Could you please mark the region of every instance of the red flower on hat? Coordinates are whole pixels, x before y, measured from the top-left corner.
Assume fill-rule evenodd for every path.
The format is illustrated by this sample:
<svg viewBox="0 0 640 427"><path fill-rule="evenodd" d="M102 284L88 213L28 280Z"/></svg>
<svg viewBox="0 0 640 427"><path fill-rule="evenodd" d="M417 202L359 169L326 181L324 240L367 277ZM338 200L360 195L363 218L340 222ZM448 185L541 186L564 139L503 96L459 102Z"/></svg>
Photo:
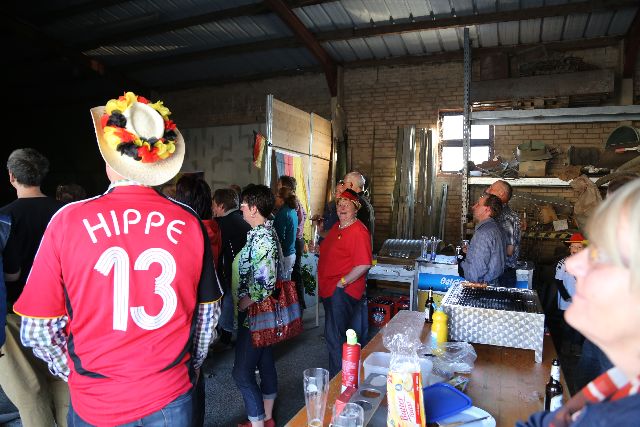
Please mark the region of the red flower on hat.
<svg viewBox="0 0 640 427"><path fill-rule="evenodd" d="M138 148L138 155L143 163L153 163L161 159L160 158L157 154L158 150L158 149L154 147L151 151L144 145Z"/></svg>
<svg viewBox="0 0 640 427"><path fill-rule="evenodd" d="M137 101L144 104L149 104L150 102L149 100L142 96L137 95Z"/></svg>
<svg viewBox="0 0 640 427"><path fill-rule="evenodd" d="M121 140L123 143L135 141L136 137L132 133L128 131L124 128L116 128L115 132L114 130L114 135L118 136Z"/></svg>
<svg viewBox="0 0 640 427"><path fill-rule="evenodd" d="M165 130L175 130L176 128L176 124L171 120L167 120L164 122L165 128Z"/></svg>

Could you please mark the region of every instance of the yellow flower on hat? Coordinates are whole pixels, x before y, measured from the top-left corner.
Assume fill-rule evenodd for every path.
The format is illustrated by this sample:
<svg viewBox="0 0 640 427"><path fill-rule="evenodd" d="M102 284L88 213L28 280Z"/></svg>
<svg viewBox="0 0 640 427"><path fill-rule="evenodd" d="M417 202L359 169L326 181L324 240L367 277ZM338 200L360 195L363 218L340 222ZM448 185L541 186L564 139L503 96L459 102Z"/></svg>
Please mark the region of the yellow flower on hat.
<svg viewBox="0 0 640 427"><path fill-rule="evenodd" d="M137 96L132 92L126 92L124 96L122 96L117 99L112 99L108 101L105 109L107 114L109 115L115 110L119 110L117 111L123 112L131 106L135 102L137 102Z"/></svg>
<svg viewBox="0 0 640 427"><path fill-rule="evenodd" d="M150 106L154 109L166 120L168 120L168 117L171 113L169 109L163 105L163 101L157 101L156 103L150 104L148 105Z"/></svg>
<svg viewBox="0 0 640 427"><path fill-rule="evenodd" d="M111 148L115 150L122 141L120 137L116 134L119 129L111 126L106 126L103 130L104 139Z"/></svg>
<svg viewBox="0 0 640 427"><path fill-rule="evenodd" d="M157 150L156 154L162 159L164 159L170 156L175 150L175 144L172 142L164 143L160 141L157 141L154 145L154 146Z"/></svg>

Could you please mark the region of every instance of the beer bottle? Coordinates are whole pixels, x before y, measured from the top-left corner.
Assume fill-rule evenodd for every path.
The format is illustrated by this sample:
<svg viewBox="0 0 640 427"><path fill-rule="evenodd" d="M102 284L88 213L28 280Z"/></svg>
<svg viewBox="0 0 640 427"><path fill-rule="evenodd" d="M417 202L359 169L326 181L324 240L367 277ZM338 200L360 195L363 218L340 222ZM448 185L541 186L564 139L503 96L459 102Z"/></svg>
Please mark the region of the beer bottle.
<svg viewBox="0 0 640 427"><path fill-rule="evenodd" d="M428 323L432 323L433 321L433 315L435 307L435 304L433 298L433 293L432 288L429 288L429 290L428 297L425 303L425 322Z"/></svg>
<svg viewBox="0 0 640 427"><path fill-rule="evenodd" d="M545 411L554 411L562 406L563 392L563 388L560 382L560 365L558 359L553 359L551 369L550 379L546 386L545 393Z"/></svg>

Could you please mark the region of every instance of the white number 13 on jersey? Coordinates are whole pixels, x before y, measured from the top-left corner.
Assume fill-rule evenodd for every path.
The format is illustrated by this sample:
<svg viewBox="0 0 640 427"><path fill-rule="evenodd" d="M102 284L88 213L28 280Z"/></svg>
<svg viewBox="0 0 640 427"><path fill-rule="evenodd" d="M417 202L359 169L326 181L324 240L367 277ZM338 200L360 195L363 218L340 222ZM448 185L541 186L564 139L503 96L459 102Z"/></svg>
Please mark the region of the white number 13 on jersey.
<svg viewBox="0 0 640 427"><path fill-rule="evenodd" d="M141 328L147 330L154 330L164 326L171 318L177 309L177 295L171 286L176 274L176 264L172 255L166 250L159 248L151 248L144 251L135 261L134 270L148 270L151 264L156 263L160 264L162 270L155 280L155 288L154 293L160 296L164 303L159 313L154 316L148 315L143 306L130 307L132 320ZM113 283L114 287L113 302L113 330L127 331L127 326L129 303L129 275L130 261L127 253L122 247L111 247L104 251L94 266L95 270L107 277L113 268Z"/></svg>

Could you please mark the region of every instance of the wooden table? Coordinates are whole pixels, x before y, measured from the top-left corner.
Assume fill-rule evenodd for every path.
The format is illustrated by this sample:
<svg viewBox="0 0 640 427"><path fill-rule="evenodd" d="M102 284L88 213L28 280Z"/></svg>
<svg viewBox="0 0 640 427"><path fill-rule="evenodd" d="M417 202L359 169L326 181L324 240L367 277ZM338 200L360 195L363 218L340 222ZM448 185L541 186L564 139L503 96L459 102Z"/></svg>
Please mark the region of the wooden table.
<svg viewBox="0 0 640 427"><path fill-rule="evenodd" d="M527 350L479 344L472 344L478 356L465 393L472 399L473 405L490 413L496 420L497 426L514 426L516 421L525 419L532 413L543 409L545 386L549 379L552 359L558 358L550 336L544 336L543 363L535 363L533 350ZM341 386L341 376L339 373L331 380L324 422L325 427L329 424L333 405L339 394ZM362 349L361 360L365 359L370 353L378 351L389 352L382 344L382 330ZM304 406L286 425L290 427L307 427L306 410ZM430 332L430 324L421 323L423 343ZM401 311L391 321L395 321L405 316L414 315L415 312ZM564 388L566 401L569 395L566 382L563 375L561 380Z"/></svg>

